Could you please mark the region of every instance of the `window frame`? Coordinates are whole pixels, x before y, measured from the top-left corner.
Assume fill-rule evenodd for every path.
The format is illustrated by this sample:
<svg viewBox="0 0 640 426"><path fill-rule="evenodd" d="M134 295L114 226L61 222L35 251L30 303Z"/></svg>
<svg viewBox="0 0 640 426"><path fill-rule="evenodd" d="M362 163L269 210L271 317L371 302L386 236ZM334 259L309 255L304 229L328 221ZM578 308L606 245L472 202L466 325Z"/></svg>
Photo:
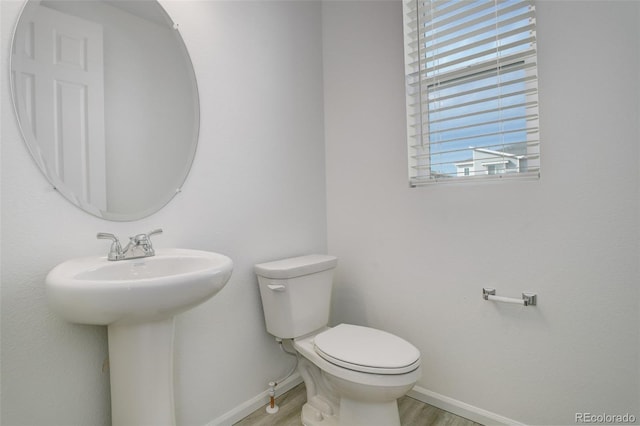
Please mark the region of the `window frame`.
<svg viewBox="0 0 640 426"><path fill-rule="evenodd" d="M489 175L487 167L479 167L475 159L458 161L458 163L474 163L468 176L454 162L450 162L452 166L457 168L454 173L439 173L432 162L432 143L429 138L431 134L430 130L424 130L425 123L429 127L431 110L423 111L430 105L429 95L437 83L429 81L430 77L426 77L427 55L424 56L425 70L420 64L423 59L419 47L420 34L428 32L429 20L424 20L424 27L416 27L415 20L411 28L411 13L418 14L417 21L421 19L418 8L418 4L432 4L430 0L403 0L405 44L405 59L407 91L406 96L408 162L409 182L412 187L433 183L445 183L512 178L525 179L538 179L540 175L540 155L537 68L537 48L535 38L535 6L532 0L513 0L509 3L496 0L492 1L496 16L496 52L500 42L498 35L498 6L521 4L528 7L532 16L531 47L523 51L523 56L514 55L503 61L499 52L495 60L483 62L461 69L455 69L439 76L437 86L449 85L454 88L457 80L472 82L495 75L500 86L501 70L506 70L515 66L525 71L522 80L525 110L532 108L531 121L527 111L524 126L518 130L526 134L526 140L519 142L502 143L503 147L514 147L518 144L523 144L526 148L526 153L517 159L517 167L494 174ZM411 69L410 62L415 61L415 52L410 49L418 49L418 70ZM477 147L493 149L501 144L483 145ZM499 118L500 127L509 119ZM440 0L438 5L455 3ZM490 0L479 0L478 3L490 3ZM530 167L529 158L534 159ZM474 147L468 146L472 153ZM503 131L500 137L507 133Z"/></svg>

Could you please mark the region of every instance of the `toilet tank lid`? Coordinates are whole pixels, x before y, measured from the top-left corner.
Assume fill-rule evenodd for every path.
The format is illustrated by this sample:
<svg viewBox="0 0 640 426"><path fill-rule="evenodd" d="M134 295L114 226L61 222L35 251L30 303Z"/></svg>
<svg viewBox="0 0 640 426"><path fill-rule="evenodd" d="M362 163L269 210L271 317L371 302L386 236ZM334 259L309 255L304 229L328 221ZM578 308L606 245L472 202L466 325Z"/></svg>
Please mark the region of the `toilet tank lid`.
<svg viewBox="0 0 640 426"><path fill-rule="evenodd" d="M257 275L267 278L282 279L292 278L319 272L326 270L335 268L337 264L337 257L328 255L317 255L308 255L291 258L258 264L256 264L254 268Z"/></svg>

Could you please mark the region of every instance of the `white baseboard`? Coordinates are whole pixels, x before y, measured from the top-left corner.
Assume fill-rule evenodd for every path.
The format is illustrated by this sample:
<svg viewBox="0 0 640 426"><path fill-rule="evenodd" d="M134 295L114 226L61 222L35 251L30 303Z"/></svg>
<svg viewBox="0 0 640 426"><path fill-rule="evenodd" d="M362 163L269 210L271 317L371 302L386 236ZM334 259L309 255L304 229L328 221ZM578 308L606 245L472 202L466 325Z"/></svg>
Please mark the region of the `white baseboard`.
<svg viewBox="0 0 640 426"><path fill-rule="evenodd" d="M205 426L231 426L256 410L267 405L269 401L269 394L268 388L264 391L252 398L236 407L219 417L206 424ZM302 379L297 371L281 383L277 385L276 391L276 395L279 396L301 383L302 383Z"/></svg>
<svg viewBox="0 0 640 426"><path fill-rule="evenodd" d="M415 386L407 395L420 401L457 415L484 425L493 425L526 426L525 424L454 399L429 390L419 386ZM208 423L204 426L231 426L256 410L267 405L269 400L268 389L264 391ZM294 374L277 386L277 396L281 395L301 383L302 379L297 371Z"/></svg>
<svg viewBox="0 0 640 426"><path fill-rule="evenodd" d="M419 386L415 386L407 395L413 398L441 409L484 425L498 425L521 426L526 426L519 422L468 404L423 388Z"/></svg>

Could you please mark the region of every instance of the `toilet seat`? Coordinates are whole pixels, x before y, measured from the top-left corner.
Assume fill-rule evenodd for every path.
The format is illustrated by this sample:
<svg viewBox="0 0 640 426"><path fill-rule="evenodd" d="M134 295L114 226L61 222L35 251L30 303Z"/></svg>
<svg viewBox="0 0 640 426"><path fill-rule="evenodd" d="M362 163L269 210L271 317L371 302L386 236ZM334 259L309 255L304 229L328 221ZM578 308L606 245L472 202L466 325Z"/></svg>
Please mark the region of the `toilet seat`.
<svg viewBox="0 0 640 426"><path fill-rule="evenodd" d="M349 369L361 372L388 375L408 373L418 368L420 364L420 352L416 347L403 339L390 333L367 327L345 324L341 324L314 336L314 349L317 354L330 363Z"/></svg>

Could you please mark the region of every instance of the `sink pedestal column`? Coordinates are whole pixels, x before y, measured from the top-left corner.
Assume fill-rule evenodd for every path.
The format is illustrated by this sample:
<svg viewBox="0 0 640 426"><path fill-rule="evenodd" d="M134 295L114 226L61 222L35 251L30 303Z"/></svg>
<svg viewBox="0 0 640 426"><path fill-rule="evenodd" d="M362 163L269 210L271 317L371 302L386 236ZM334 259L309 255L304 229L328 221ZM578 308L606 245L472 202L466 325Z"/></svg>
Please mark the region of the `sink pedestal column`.
<svg viewBox="0 0 640 426"><path fill-rule="evenodd" d="M164 320L136 324L108 325L108 332L112 422L112 426L139 426L143 425L164 426L175 426L175 416L173 392L173 357L174 317Z"/></svg>

